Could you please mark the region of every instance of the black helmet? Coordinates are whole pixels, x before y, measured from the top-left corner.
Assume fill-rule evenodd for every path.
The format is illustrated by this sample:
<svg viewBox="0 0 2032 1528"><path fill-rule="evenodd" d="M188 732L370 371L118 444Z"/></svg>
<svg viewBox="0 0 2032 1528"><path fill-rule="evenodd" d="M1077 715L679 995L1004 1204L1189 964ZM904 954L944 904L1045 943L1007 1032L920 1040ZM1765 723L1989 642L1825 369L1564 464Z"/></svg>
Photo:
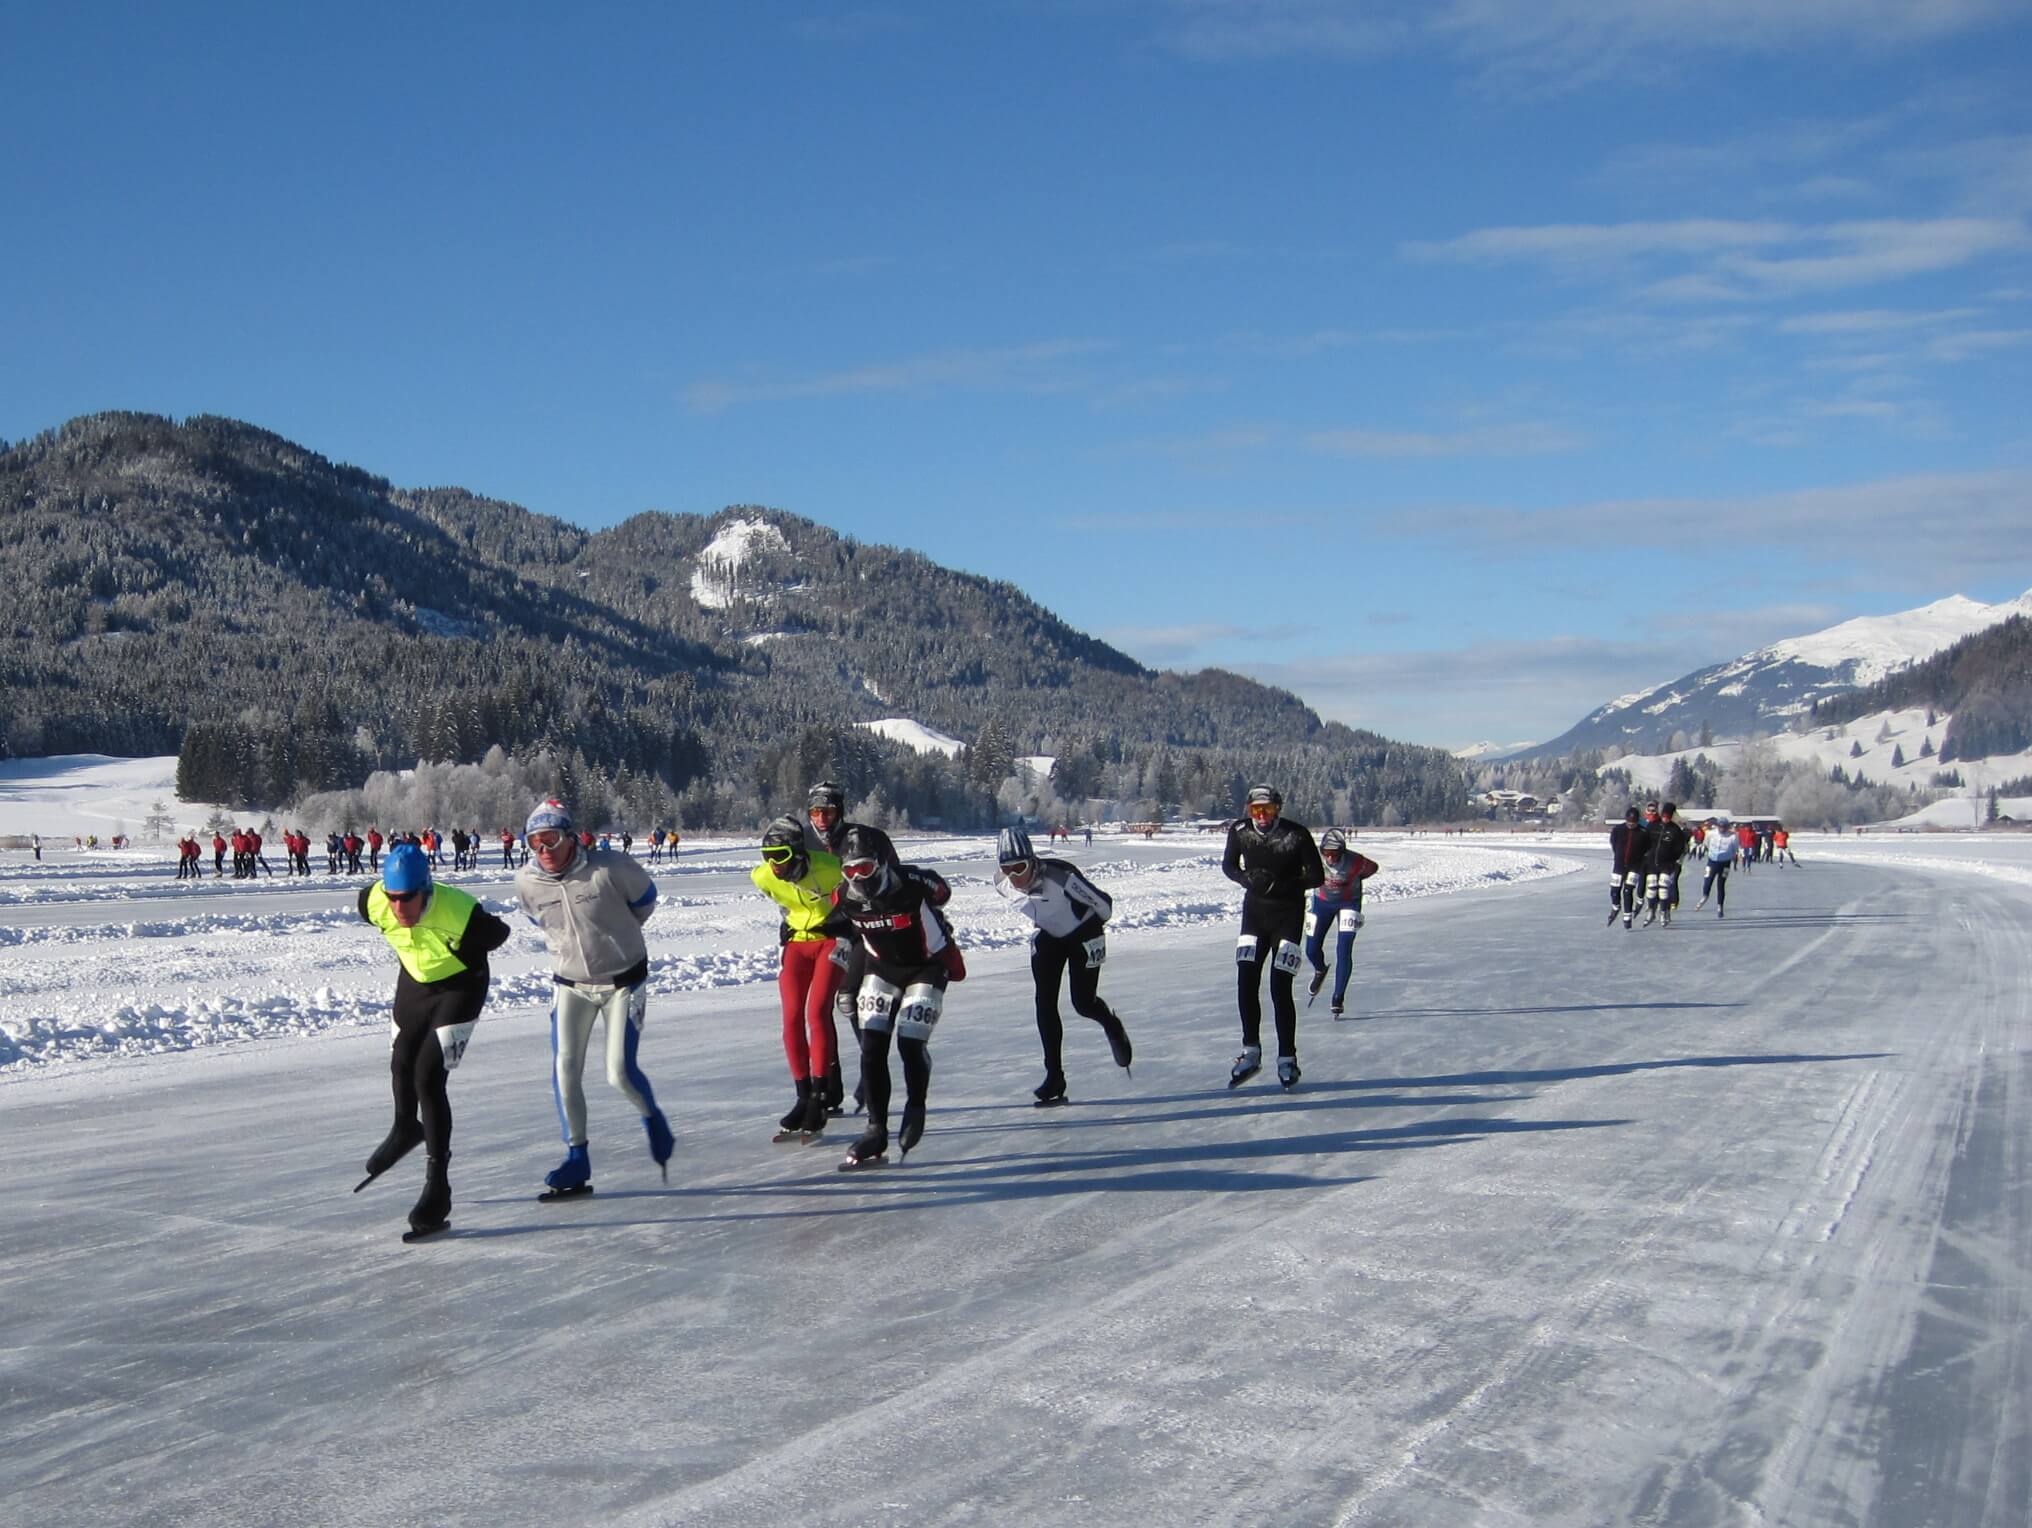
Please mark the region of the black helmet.
<svg viewBox="0 0 2032 1528"><path fill-rule="evenodd" d="M1034 849L1026 830L1020 826L1009 826L999 832L997 846L997 862L1001 867L1029 863L1035 859Z"/></svg>
<svg viewBox="0 0 2032 1528"><path fill-rule="evenodd" d="M865 901L887 890L894 878L894 852L885 835L872 828L857 824L847 829L838 852L844 873L850 867L857 867L873 860L875 867L873 873L846 874L842 888L846 895L859 901Z"/></svg>
<svg viewBox="0 0 2032 1528"><path fill-rule="evenodd" d="M1268 805L1282 809L1283 799L1280 791L1272 785L1257 785L1250 789L1245 800L1245 808L1261 805Z"/></svg>
<svg viewBox="0 0 2032 1528"><path fill-rule="evenodd" d="M829 808L836 811L844 812L845 800L843 788L831 781L823 781L811 786L807 800L807 811Z"/></svg>
<svg viewBox="0 0 2032 1528"><path fill-rule="evenodd" d="M1328 829L1323 833L1318 846L1322 855L1345 853L1347 846L1345 835L1339 829Z"/></svg>
<svg viewBox="0 0 2032 1528"><path fill-rule="evenodd" d="M772 821L764 831L761 842L762 857L773 865L782 865L787 871L785 878L793 881L802 879L809 869L810 864L804 825L795 816L785 815Z"/></svg>

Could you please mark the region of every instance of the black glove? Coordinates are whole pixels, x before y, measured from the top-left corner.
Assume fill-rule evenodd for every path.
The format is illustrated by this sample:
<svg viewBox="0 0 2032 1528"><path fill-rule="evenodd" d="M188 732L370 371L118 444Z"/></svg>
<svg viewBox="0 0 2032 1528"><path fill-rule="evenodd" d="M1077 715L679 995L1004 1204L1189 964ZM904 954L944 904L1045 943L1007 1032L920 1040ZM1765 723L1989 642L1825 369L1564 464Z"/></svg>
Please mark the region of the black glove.
<svg viewBox="0 0 2032 1528"><path fill-rule="evenodd" d="M779 926L779 944L785 946L792 941L792 931L786 919Z"/></svg>

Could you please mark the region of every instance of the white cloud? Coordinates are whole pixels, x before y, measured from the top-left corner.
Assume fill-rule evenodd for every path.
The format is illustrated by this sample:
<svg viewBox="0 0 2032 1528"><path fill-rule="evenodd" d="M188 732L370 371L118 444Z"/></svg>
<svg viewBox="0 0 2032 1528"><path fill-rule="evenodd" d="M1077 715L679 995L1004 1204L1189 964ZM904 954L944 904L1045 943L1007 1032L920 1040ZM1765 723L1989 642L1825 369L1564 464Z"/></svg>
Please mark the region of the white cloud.
<svg viewBox="0 0 2032 1528"><path fill-rule="evenodd" d="M1936 327L1961 321L1975 315L1978 310L1966 308L1927 311L1878 309L1820 313L1801 315L1781 321L1777 327L1780 333L1851 335L1878 335L1890 331Z"/></svg>
<svg viewBox="0 0 2032 1528"><path fill-rule="evenodd" d="M2023 11L2021 0L1640 0L1611 6L1596 0L1348 0L1168 0L1158 8L1157 45L1184 56L1217 63L1288 56L1361 58L1420 49L1445 50L1482 63L1493 75L1530 79L1603 78L1627 70L1642 58L1669 64L1687 49L1737 54L1847 46L1875 52L1981 28Z"/></svg>
<svg viewBox="0 0 2032 1528"><path fill-rule="evenodd" d="M683 391L684 402L696 412L714 412L737 405L888 392L953 389L1002 390L1041 392L1077 390L1092 386L1092 378L1063 370L1064 363L1092 357L1111 348L1103 342L1067 339L999 349L950 351L796 378L714 379L693 383Z"/></svg>
<svg viewBox="0 0 2032 1528"><path fill-rule="evenodd" d="M1306 437L1307 447L1330 454L1379 458L1423 458L1501 456L1553 454L1583 449L1587 438L1575 432L1544 424L1522 424L1433 433L1345 429L1317 432Z"/></svg>
<svg viewBox="0 0 2032 1528"><path fill-rule="evenodd" d="M1457 507L1429 514L1378 513L1369 517L1371 535L1404 539L1434 539L1479 558L1506 560L1539 556L1546 546L1608 544L1631 524L1684 527L1708 544L1743 548L1762 559L1805 558L1824 572L1864 569L1897 574L1905 584L1946 588L1995 575L2000 567L2032 568L2032 468L1921 474L1858 483L1737 497L1611 500L1533 510L1502 506Z"/></svg>
<svg viewBox="0 0 2032 1528"><path fill-rule="evenodd" d="M1647 281L1639 294L1659 301L1702 302L1779 297L1870 285L1951 269L2032 244L2023 221L2007 218L1865 219L1820 225L1702 219L1606 224L1572 224L1486 228L1448 240L1406 243L1400 250L1408 259L1483 264L1529 264L1571 279L1600 280L1604 270L1678 263L1697 268Z"/></svg>

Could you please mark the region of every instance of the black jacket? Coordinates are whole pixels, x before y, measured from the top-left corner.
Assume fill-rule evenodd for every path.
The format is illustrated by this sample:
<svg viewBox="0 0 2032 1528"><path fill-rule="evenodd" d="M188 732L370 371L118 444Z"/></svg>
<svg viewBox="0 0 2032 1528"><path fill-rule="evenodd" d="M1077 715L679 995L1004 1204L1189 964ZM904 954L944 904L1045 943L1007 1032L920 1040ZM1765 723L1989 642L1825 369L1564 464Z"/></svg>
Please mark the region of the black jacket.
<svg viewBox="0 0 2032 1528"><path fill-rule="evenodd" d="M1302 903L1308 891L1324 882L1325 871L1311 833L1304 825L1280 816L1267 832L1259 831L1246 816L1230 823L1222 867L1224 876L1247 889L1250 895L1269 902Z"/></svg>
<svg viewBox="0 0 2032 1528"><path fill-rule="evenodd" d="M1691 836L1689 831L1675 820L1661 820L1650 831L1646 868L1655 872L1668 872L1677 868L1684 859Z"/></svg>

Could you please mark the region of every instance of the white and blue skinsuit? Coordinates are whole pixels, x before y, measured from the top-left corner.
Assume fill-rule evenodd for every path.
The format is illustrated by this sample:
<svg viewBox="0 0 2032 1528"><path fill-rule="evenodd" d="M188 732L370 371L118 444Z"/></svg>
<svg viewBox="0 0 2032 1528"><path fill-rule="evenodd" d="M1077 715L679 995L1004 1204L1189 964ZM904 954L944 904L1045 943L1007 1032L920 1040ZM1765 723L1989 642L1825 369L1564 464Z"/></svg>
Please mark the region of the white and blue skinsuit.
<svg viewBox="0 0 2032 1528"><path fill-rule="evenodd" d="M565 1145L582 1147L588 1140L582 1074L593 1025L605 1018L606 1079L646 1121L659 1115L654 1093L637 1057L646 1012L647 948L641 929L654 909L658 893L653 878L630 854L580 847L562 875L548 875L534 859L518 871L515 884L524 911L543 931L553 956L555 997L552 1013L553 1091Z"/></svg>

